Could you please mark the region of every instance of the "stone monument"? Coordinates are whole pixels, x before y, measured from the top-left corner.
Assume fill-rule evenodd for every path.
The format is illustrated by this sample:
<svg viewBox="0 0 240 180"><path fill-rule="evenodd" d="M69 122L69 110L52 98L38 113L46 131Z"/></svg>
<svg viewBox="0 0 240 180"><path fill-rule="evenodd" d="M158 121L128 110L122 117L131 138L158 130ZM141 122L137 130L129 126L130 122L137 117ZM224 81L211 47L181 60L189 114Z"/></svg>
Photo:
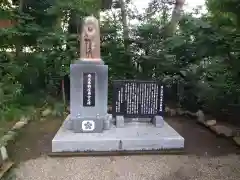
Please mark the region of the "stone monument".
<svg viewBox="0 0 240 180"><path fill-rule="evenodd" d="M100 53L100 34L98 22L96 18L91 16L87 17L83 23L83 27L80 39L81 44L80 49L80 59L70 66L70 119L71 123L70 128L74 130L74 132L88 133L92 132L99 133L103 131L104 122L107 118L107 107L108 85L108 66L101 60Z"/></svg>
<svg viewBox="0 0 240 180"><path fill-rule="evenodd" d="M164 105L163 98L164 90L164 86L157 82L153 82L149 81L145 82L133 80L123 81L122 80L114 81L113 97L113 114L107 114L108 96L108 66L105 65L100 55L100 33L98 20L92 16L85 18L80 38L80 58L75 61L70 67L70 114L66 119L55 136L52 141L52 153L71 152L84 152L95 151L99 152L149 150L174 149L180 149L184 147L184 139L172 128L163 120Z"/></svg>

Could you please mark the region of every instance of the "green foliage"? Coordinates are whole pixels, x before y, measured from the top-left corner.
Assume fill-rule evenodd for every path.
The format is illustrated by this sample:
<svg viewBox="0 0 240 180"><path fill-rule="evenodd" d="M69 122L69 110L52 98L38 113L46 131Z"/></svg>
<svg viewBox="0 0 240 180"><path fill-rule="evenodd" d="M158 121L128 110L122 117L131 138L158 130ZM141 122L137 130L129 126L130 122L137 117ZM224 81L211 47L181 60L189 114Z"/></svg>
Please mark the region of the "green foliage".
<svg viewBox="0 0 240 180"><path fill-rule="evenodd" d="M205 15L197 18L192 14L184 14L176 33L169 37L163 32L171 13L169 6L159 1L153 1L147 10L147 15L140 15L136 12L129 11L128 7L126 12L130 13L129 18L134 17L142 20L136 27L129 27L131 39L124 39L120 12L107 11L101 22L101 54L104 61L109 67L109 99L111 99L112 80L133 78L140 79L155 79L163 81L172 89L172 97L178 93L179 97L172 99L176 104L180 103L183 107L194 110L198 109L200 106L213 113L228 108L228 104L235 104L240 103L240 74L239 69L240 63L239 59L240 51L240 18L238 1L216 0L208 0L207 5L209 12ZM97 0L57 0L53 1L46 0L38 2L30 1L21 9L9 5L7 1L2 1L1 6L5 5L0 12L3 17L17 21L17 26L0 29L0 110L0 116L11 119L11 114L18 114L18 109L27 106L36 106L45 104L44 99L49 96L57 99L60 95L61 81L64 75L69 74L69 64L79 56L79 48L78 35L81 25L80 21L84 16L93 14L97 16L102 4ZM63 108L60 104L52 103L55 114L60 115ZM174 89L178 83L178 92ZM12 52L7 52L7 49L12 49Z"/></svg>

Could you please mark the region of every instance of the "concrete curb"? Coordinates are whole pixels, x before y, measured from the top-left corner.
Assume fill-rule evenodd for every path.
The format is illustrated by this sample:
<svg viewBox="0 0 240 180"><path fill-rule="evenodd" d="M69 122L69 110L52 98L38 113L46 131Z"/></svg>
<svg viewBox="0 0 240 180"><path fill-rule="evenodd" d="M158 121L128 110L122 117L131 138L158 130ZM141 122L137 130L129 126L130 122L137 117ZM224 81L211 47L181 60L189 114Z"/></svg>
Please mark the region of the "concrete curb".
<svg viewBox="0 0 240 180"><path fill-rule="evenodd" d="M8 142L10 141L14 141L18 133L23 127L29 123L31 119L30 117L25 117L25 116L23 117L17 122L15 124L5 135L0 138L0 147L1 145L3 146L7 146Z"/></svg>
<svg viewBox="0 0 240 180"><path fill-rule="evenodd" d="M12 166L13 164L13 162L9 161L9 157L7 149L8 143L12 141L15 141L16 138L21 129L22 129L33 119L32 116L27 116L29 117L23 116L22 117L18 122L16 122L14 126L4 135L0 138L0 180L4 175ZM34 111L33 113L35 113Z"/></svg>
<svg viewBox="0 0 240 180"><path fill-rule="evenodd" d="M1 162L6 161L8 158L8 154L5 146L1 146L0 149L0 165L1 163Z"/></svg>
<svg viewBox="0 0 240 180"><path fill-rule="evenodd" d="M17 121L13 127L6 133L1 137L0 138L0 143L1 157L4 157L4 163L6 160L7 162L9 158L7 150L7 145L8 147L9 142L15 141L16 138L21 129L22 129L33 119L32 116L22 116L19 121ZM35 113L34 111L33 113ZM1 162L0 164L1 166Z"/></svg>
<svg viewBox="0 0 240 180"><path fill-rule="evenodd" d="M13 164L10 160L9 162L9 157L7 149L8 143L15 140L20 129L21 129L29 122L31 118L22 117L18 122L16 122L14 126L4 135L0 138L0 180L8 170L12 167Z"/></svg>
<svg viewBox="0 0 240 180"><path fill-rule="evenodd" d="M198 118L197 123L198 123L205 126L206 127L217 135L219 135L227 138L232 140L236 145L240 147L240 139L239 134L240 132L236 132L235 134L234 130L226 126L222 125L218 125L217 121L215 119L211 120L206 120L203 112L199 113L200 112L194 113L189 111L185 111L180 108L176 109L171 109L168 107L166 107L165 110L166 113L171 116L179 115L181 116L185 115ZM199 116L203 116L204 117L199 117Z"/></svg>
<svg viewBox="0 0 240 180"><path fill-rule="evenodd" d="M10 162L8 156L7 150L5 146L0 146L0 179L2 179L2 178L8 170L12 167L13 163L14 162Z"/></svg>

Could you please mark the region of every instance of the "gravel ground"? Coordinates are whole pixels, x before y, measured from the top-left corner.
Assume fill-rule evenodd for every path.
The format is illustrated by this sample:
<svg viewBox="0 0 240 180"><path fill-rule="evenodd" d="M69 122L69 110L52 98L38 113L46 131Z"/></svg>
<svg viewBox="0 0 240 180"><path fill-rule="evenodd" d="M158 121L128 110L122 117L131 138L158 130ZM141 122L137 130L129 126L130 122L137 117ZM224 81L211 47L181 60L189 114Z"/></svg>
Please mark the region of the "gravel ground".
<svg viewBox="0 0 240 180"><path fill-rule="evenodd" d="M88 180L92 179L101 180L138 180L142 179L151 180L240 180L240 156L236 155L230 155L214 157L203 156L199 157L194 155L190 156L184 155L149 155L141 156L130 156L108 157L85 157L63 158L59 158L41 157L33 160L29 160L20 164L13 170L17 180Z"/></svg>

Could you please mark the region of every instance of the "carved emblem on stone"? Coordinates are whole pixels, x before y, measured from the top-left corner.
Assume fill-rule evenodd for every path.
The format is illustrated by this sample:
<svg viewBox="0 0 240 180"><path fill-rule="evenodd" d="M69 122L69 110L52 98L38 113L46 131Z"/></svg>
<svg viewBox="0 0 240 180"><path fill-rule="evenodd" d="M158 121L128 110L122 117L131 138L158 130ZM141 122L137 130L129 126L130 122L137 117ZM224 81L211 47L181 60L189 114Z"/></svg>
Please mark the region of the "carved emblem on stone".
<svg viewBox="0 0 240 180"><path fill-rule="evenodd" d="M86 121L82 121L82 130L85 131L93 131L95 128L95 122L91 120L84 120Z"/></svg>

